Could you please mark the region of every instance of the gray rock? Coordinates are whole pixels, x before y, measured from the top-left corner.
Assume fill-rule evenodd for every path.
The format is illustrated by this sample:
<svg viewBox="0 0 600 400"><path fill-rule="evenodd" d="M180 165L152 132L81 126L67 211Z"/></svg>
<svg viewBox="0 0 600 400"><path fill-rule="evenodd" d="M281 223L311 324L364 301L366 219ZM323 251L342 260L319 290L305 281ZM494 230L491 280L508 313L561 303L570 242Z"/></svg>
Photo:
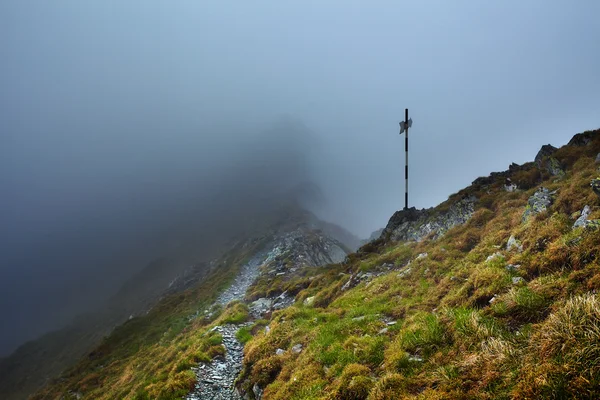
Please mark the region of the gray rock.
<svg viewBox="0 0 600 400"><path fill-rule="evenodd" d="M600 163L600 153L598 153L595 160L595 163Z"/></svg>
<svg viewBox="0 0 600 400"><path fill-rule="evenodd" d="M521 265L517 264L516 265L510 264L505 267L507 271L512 272L514 272L520 269Z"/></svg>
<svg viewBox="0 0 600 400"><path fill-rule="evenodd" d="M252 388L252 390L254 394L255 400L261 400L264 392L258 385L259 384L254 384Z"/></svg>
<svg viewBox="0 0 600 400"><path fill-rule="evenodd" d="M540 169L541 168L543 167L543 160L547 157L551 156L552 154L558 150L557 148L549 144L545 145L543 145L537 154L534 160Z"/></svg>
<svg viewBox="0 0 600 400"><path fill-rule="evenodd" d="M281 355L285 354L286 351L280 348L277 348L275 354L277 355Z"/></svg>
<svg viewBox="0 0 600 400"><path fill-rule="evenodd" d="M522 252L523 251L523 247L521 243L513 236L515 235L511 235L507 243L506 249L508 250L506 251L510 251L514 249L518 251L518 252Z"/></svg>
<svg viewBox="0 0 600 400"><path fill-rule="evenodd" d="M547 210L549 206L553 203L553 196L554 192L550 192L547 188L541 187L528 199L528 203L522 217L522 221L524 222L528 220L530 216L540 213Z"/></svg>
<svg viewBox="0 0 600 400"><path fill-rule="evenodd" d="M302 344L297 344L293 346L291 350L292 352L297 354L301 352L303 349L303 348Z"/></svg>
<svg viewBox="0 0 600 400"><path fill-rule="evenodd" d="M565 172L561 164L557 159L553 157L549 157L546 161L545 166L547 170L552 176L556 176L561 177L565 175Z"/></svg>
<svg viewBox="0 0 600 400"><path fill-rule="evenodd" d="M407 210L398 211L392 216L382 234L383 237L388 237L392 240L399 241L421 241L426 237L430 235L434 238L438 238L451 228L458 225L463 224L468 221L474 212L475 204L477 200L474 196L463 198L452 205L447 211L438 213L434 209L422 210L418 210L413 207Z"/></svg>
<svg viewBox="0 0 600 400"><path fill-rule="evenodd" d="M510 179L511 178L507 178L505 182L504 189L505 191L509 192L513 192L517 190L518 189L517 185L513 183Z"/></svg>
<svg viewBox="0 0 600 400"><path fill-rule="evenodd" d="M522 277L512 277L512 284L515 285L522 283L526 282L525 281Z"/></svg>
<svg viewBox="0 0 600 400"><path fill-rule="evenodd" d="M409 267L402 271L398 274L398 277L402 278L410 274L410 273L412 269Z"/></svg>
<svg viewBox="0 0 600 400"><path fill-rule="evenodd" d="M486 258L485 262L488 263L498 258L504 258L504 257L501 252L496 252Z"/></svg>
<svg viewBox="0 0 600 400"><path fill-rule="evenodd" d="M304 305L308 306L312 306L314 304L315 296L310 296L304 300Z"/></svg>
<svg viewBox="0 0 600 400"><path fill-rule="evenodd" d="M586 204L584 208L581 213L581 214L578 219L574 222L573 228L584 227L586 227L589 221L588 220L589 214L590 216L591 211L590 207Z"/></svg>
<svg viewBox="0 0 600 400"><path fill-rule="evenodd" d="M420 253L416 258L416 260L420 260L426 258L428 255L428 253L424 252L426 253Z"/></svg>

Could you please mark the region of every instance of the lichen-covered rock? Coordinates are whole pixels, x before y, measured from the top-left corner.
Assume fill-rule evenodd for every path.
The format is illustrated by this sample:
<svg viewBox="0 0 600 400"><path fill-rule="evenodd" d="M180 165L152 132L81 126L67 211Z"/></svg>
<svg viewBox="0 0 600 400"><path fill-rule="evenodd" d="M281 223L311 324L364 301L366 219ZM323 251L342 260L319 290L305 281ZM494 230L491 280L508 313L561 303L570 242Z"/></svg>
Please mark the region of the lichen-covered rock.
<svg viewBox="0 0 600 400"><path fill-rule="evenodd" d="M395 241L420 241L432 233L434 238L438 238L452 227L463 224L468 221L474 212L475 204L477 200L473 195L462 199L453 204L448 210L436 213L433 209L421 210L411 208L407 210L397 211L391 218L383 232L382 236L387 237Z"/></svg>
<svg viewBox="0 0 600 400"><path fill-rule="evenodd" d="M515 235L511 235L507 243L506 249L508 250L506 251L510 251L514 249L518 251L518 252L522 252L523 251L523 247L521 243L513 236Z"/></svg>
<svg viewBox="0 0 600 400"><path fill-rule="evenodd" d="M543 145L537 154L534 160L540 169L541 168L543 167L543 160L551 155L558 150L557 148L549 144L545 145Z"/></svg>
<svg viewBox="0 0 600 400"><path fill-rule="evenodd" d="M549 206L553 203L553 196L554 192L550 192L547 188L541 187L528 199L528 203L525 210L523 214L522 221L524 222L528 220L530 216L546 211Z"/></svg>
<svg viewBox="0 0 600 400"><path fill-rule="evenodd" d="M565 171L564 171L562 166L558 160L556 158L552 157L548 157L548 158L545 163L545 166L547 170L552 176L556 176L561 177L565 175Z"/></svg>
<svg viewBox="0 0 600 400"><path fill-rule="evenodd" d="M585 205L584 209L581 211L581 215L579 217L575 222L573 226L573 228L581 227L585 227L588 221L588 218L591 211L589 206Z"/></svg>

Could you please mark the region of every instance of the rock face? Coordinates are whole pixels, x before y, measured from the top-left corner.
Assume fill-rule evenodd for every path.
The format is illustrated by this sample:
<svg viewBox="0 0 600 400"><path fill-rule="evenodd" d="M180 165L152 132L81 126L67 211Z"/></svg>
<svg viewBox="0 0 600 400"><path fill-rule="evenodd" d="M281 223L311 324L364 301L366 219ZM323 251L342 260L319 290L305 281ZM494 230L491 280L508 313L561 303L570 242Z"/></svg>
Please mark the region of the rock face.
<svg viewBox="0 0 600 400"><path fill-rule="evenodd" d="M543 160L547 157L551 156L552 154L558 150L557 148L549 144L545 145L543 145L537 154L534 160L538 167L542 168L543 166Z"/></svg>
<svg viewBox="0 0 600 400"><path fill-rule="evenodd" d="M527 221L530 216L546 211L549 206L554 202L552 196L554 193L549 191L547 188L541 187L528 199L528 204L526 208L522 218L523 222Z"/></svg>
<svg viewBox="0 0 600 400"><path fill-rule="evenodd" d="M540 169L546 169L551 175L555 176L562 177L565 173L561 164L556 158L552 156L558 149L553 146L549 144L543 146L538 153L535 158L535 162Z"/></svg>
<svg viewBox="0 0 600 400"><path fill-rule="evenodd" d="M467 222L473 214L477 198L472 197L466 197L453 204L447 211L436 213L431 209L425 210L418 210L414 208L398 211L392 216L382 234L394 241L420 241L432 233L435 239L440 236L453 227Z"/></svg>
<svg viewBox="0 0 600 400"><path fill-rule="evenodd" d="M585 146L589 144L593 139L593 132L583 132L585 133L580 133L573 136L571 140L568 143L568 145L575 146Z"/></svg>

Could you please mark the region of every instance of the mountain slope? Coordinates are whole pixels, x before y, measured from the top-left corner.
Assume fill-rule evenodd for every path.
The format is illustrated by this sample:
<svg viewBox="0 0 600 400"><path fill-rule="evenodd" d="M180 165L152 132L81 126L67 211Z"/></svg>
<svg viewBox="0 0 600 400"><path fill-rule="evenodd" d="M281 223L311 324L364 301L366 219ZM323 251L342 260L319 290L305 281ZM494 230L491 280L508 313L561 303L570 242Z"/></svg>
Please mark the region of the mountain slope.
<svg viewBox="0 0 600 400"><path fill-rule="evenodd" d="M280 260L287 266L292 259L297 266L312 266L326 262L340 262L347 255L347 246L324 234L320 227L331 225L320 221L310 213L288 202L279 209L273 209L270 224L257 224L253 232L244 232L222 256L209 263L203 274L195 274L193 268L172 281L160 300L146 312L134 317L116 329L76 365L36 394L33 398L81 398L103 399L126 398L180 398L192 390L197 382L196 374L191 368L215 358L228 357L224 352L228 337L213 328L222 325L240 325L252 318L247 305L235 300L243 298L246 289L260 272L258 268L277 267ZM289 305L293 297L279 299ZM241 354L237 368L241 368Z"/></svg>
<svg viewBox="0 0 600 400"><path fill-rule="evenodd" d="M597 157L600 150L600 130L576 135L567 147L540 154L536 161L479 179L433 210L404 210L395 214L379 239L362 247L345 262L298 278L296 302L293 306L273 314L266 331L258 332L246 345L243 371L239 386L251 398L276 399L469 399L598 398L600 383L600 299L595 292L600 288L600 232L597 228L600 214L599 200L589 183L599 175ZM301 352L291 350L299 344Z"/></svg>
<svg viewBox="0 0 600 400"><path fill-rule="evenodd" d="M166 296L146 316L136 317L119 328L74 368L33 398L201 398L216 387L224 399L470 399L597 398L600 394L600 298L595 294L600 287L600 208L597 187L589 185L599 174L600 130L578 134L561 150L545 146L533 162L481 178L434 209L398 211L378 238L341 261L340 245L300 217L276 233L237 243L206 278L182 292ZM233 283L255 255L266 255L243 286ZM220 293L235 293L219 302ZM231 389L238 367L242 371ZM245 342L241 364L241 346Z"/></svg>

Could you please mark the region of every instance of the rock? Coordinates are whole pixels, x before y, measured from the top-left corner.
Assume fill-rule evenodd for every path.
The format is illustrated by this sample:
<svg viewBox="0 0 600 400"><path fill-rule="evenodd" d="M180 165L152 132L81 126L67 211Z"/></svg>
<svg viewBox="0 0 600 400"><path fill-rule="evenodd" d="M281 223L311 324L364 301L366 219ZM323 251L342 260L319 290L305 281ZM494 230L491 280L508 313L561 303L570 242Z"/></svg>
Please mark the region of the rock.
<svg viewBox="0 0 600 400"><path fill-rule="evenodd" d="M409 268L411 267L407 268L399 273L398 276L400 278L402 278L406 276L411 273L411 268Z"/></svg>
<svg viewBox="0 0 600 400"><path fill-rule="evenodd" d="M250 313L256 318L260 318L264 314L270 311L273 304L273 300L266 298L261 298L249 304Z"/></svg>
<svg viewBox="0 0 600 400"><path fill-rule="evenodd" d="M352 318L352 321L359 322L357 321L362 321L367 317L365 316L358 316L360 317L356 317Z"/></svg>
<svg viewBox="0 0 600 400"><path fill-rule="evenodd" d="M528 199L528 203L526 208L523 214L522 221L524 222L528 220L530 216L540 213L547 210L549 206L553 203L553 196L554 192L551 193L547 188L541 187Z"/></svg>
<svg viewBox="0 0 600 400"><path fill-rule="evenodd" d="M420 253L416 258L416 260L420 260L426 258L428 255L428 253L424 252L426 253Z"/></svg>
<svg viewBox="0 0 600 400"><path fill-rule="evenodd" d="M516 264L517 265L509 264L505 267L506 269L506 270L510 272L514 272L518 270L521 266L522 265Z"/></svg>
<svg viewBox="0 0 600 400"><path fill-rule="evenodd" d="M438 238L451 228L458 225L463 224L468 221L474 212L475 202L478 200L473 196L463 198L450 206L447 211L439 213L432 209L425 210L418 210L413 207L406 210L397 211L390 219L382 234L382 237L388 237L392 240L397 241L421 241L430 235L434 238Z"/></svg>
<svg viewBox="0 0 600 400"><path fill-rule="evenodd" d="M538 153L535 158L535 163L540 169L545 168L551 175L556 176L564 176L564 171L562 166L558 160L552 156L558 149L553 146L549 144L543 146Z"/></svg>
<svg viewBox="0 0 600 400"><path fill-rule="evenodd" d="M297 344L293 346L291 350L292 350L293 353L299 354L303 349L303 348L302 344Z"/></svg>
<svg viewBox="0 0 600 400"><path fill-rule="evenodd" d="M315 296L310 296L304 300L304 305L307 306L312 306L314 304Z"/></svg>
<svg viewBox="0 0 600 400"><path fill-rule="evenodd" d="M413 355L409 356L408 361L417 362L423 362L423 358L422 358L419 356L416 355L412 356Z"/></svg>
<svg viewBox="0 0 600 400"><path fill-rule="evenodd" d="M378 333L379 334L384 334L388 332L389 328L385 327L386 328L382 328Z"/></svg>
<svg viewBox="0 0 600 400"><path fill-rule="evenodd" d="M523 251L523 247L521 243L513 236L515 235L511 235L507 243L506 250L508 251L512 251L510 250L515 249L519 252L521 252Z"/></svg>
<svg viewBox="0 0 600 400"><path fill-rule="evenodd" d="M395 325L397 322L398 321L390 321L386 323L386 325L391 326Z"/></svg>
<svg viewBox="0 0 600 400"><path fill-rule="evenodd" d="M280 348L277 348L275 354L278 355L283 355L285 352L286 351Z"/></svg>
<svg viewBox="0 0 600 400"><path fill-rule="evenodd" d="M588 220L589 215L591 212L590 207L586 204L579 217L575 222L573 226L573 228L584 227L586 227L589 221Z"/></svg>
<svg viewBox="0 0 600 400"><path fill-rule="evenodd" d="M543 159L550 156L559 149L549 144L546 145L543 145L537 154L534 160L540 169L541 168L543 167Z"/></svg>
<svg viewBox="0 0 600 400"><path fill-rule="evenodd" d="M497 252L491 255L486 258L485 262L488 263L498 258L504 258L504 257L501 252Z"/></svg>
<svg viewBox="0 0 600 400"><path fill-rule="evenodd" d="M510 178L506 178L504 188L505 191L509 192L513 192L517 190L518 189L517 185L512 182Z"/></svg>
<svg viewBox="0 0 600 400"><path fill-rule="evenodd" d="M269 325L267 325L267 327L266 325L264 329L265 331L265 335L268 335L270 333L271 329Z"/></svg>
<svg viewBox="0 0 600 400"><path fill-rule="evenodd" d="M545 166L547 170L552 176L556 176L561 177L565 175L565 173L561 164L557 159L553 157L549 157L546 162Z"/></svg>
<svg viewBox="0 0 600 400"><path fill-rule="evenodd" d="M496 300L496 296L494 296L489 300L489 304L490 304L494 303L497 299Z"/></svg>
<svg viewBox="0 0 600 400"><path fill-rule="evenodd" d="M585 146L589 144L592 140L593 134L592 132L583 132L585 133L580 133L573 136L573 137L568 143L568 145L573 146Z"/></svg>
<svg viewBox="0 0 600 400"><path fill-rule="evenodd" d="M515 285L522 283L526 282L525 281L522 277L512 277L512 284Z"/></svg>
<svg viewBox="0 0 600 400"><path fill-rule="evenodd" d="M595 194L600 197L600 178L597 178L592 180L590 185Z"/></svg>
<svg viewBox="0 0 600 400"><path fill-rule="evenodd" d="M263 395L263 390L257 385L259 384L254 384L252 388L255 400L261 400Z"/></svg>

